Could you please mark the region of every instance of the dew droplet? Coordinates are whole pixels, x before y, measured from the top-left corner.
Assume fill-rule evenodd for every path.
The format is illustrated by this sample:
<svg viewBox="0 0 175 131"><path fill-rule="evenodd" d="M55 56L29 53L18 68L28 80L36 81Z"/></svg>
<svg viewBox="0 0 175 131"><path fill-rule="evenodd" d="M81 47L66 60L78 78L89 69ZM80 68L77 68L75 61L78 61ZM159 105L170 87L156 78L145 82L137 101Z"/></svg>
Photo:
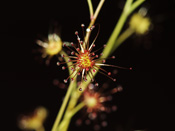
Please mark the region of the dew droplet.
<svg viewBox="0 0 175 131"><path fill-rule="evenodd" d="M61 65L60 64L60 62L57 62L57 66Z"/></svg>
<svg viewBox="0 0 175 131"><path fill-rule="evenodd" d="M86 32L90 32L90 29L88 28L87 27Z"/></svg>
<svg viewBox="0 0 175 131"><path fill-rule="evenodd" d="M85 27L85 25L83 24L81 24L81 27Z"/></svg>
<svg viewBox="0 0 175 131"><path fill-rule="evenodd" d="M111 72L108 72L109 77L111 74Z"/></svg>
<svg viewBox="0 0 175 131"><path fill-rule="evenodd" d="M80 51L79 47L78 49L77 47L77 51Z"/></svg>
<svg viewBox="0 0 175 131"><path fill-rule="evenodd" d="M75 31L75 35L78 35L78 31Z"/></svg>
<svg viewBox="0 0 175 131"><path fill-rule="evenodd" d="M99 84L97 83L95 83L95 86L99 86Z"/></svg>
<svg viewBox="0 0 175 131"><path fill-rule="evenodd" d="M118 86L117 88L119 92L123 90L122 86Z"/></svg>
<svg viewBox="0 0 175 131"><path fill-rule="evenodd" d="M71 46L75 45L72 43L74 42L69 43L71 44Z"/></svg>
<svg viewBox="0 0 175 131"><path fill-rule="evenodd" d="M64 83L67 83L67 81L68 80L64 79Z"/></svg>
<svg viewBox="0 0 175 131"><path fill-rule="evenodd" d="M93 72L96 72L95 68L94 70L93 68Z"/></svg>
<svg viewBox="0 0 175 131"><path fill-rule="evenodd" d="M115 56L110 57L113 59L115 59Z"/></svg>

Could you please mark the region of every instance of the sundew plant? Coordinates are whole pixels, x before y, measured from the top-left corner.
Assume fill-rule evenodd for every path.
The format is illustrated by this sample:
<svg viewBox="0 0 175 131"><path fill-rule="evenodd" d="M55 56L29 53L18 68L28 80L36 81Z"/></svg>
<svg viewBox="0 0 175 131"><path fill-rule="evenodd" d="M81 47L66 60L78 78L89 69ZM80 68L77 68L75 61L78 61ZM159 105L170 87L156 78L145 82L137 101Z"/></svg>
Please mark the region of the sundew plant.
<svg viewBox="0 0 175 131"><path fill-rule="evenodd" d="M103 46L101 43L96 42L96 39L100 39L98 34L104 30L100 30L100 21L96 23L97 18L105 3L105 0L100 0L96 8L95 9L93 5L93 1L87 0L87 4L89 8L89 18L90 22L89 25L85 25L82 23L75 33L75 37L77 38L77 43L70 42L66 42L62 41L59 35L55 33L48 35L48 41L37 40L36 43L43 48L42 51L42 57L47 59L47 65L53 56L62 57L56 64L58 65L58 69L63 70L68 70L69 74L65 71L64 77L66 77L59 81L63 81L68 87L62 103L58 112L58 114L55 114L55 120L52 127L51 131L66 131L70 130L69 126L74 115L81 110L86 114L89 119L93 121L94 119L98 118L98 112L108 112L111 110L116 110L115 106L110 107L112 108L107 107L105 103L112 100L110 96L115 93L119 92L123 89L121 87L111 88L109 92L106 93L99 81L95 79L96 74L98 73L113 82L116 82L116 78L113 77L111 72L108 71L108 68L120 69L124 69L128 70L128 74L133 67L121 67L117 65L112 64L113 60L109 60L107 64L106 59L115 59L115 56L112 55L121 44L134 33L141 35L146 33L149 29L150 25L150 19L146 17L143 9L140 9L139 12L134 11L146 0L126 0L124 5L123 10L112 32L105 32L111 34L109 38ZM46 117L47 111L43 107L39 107L37 112L31 119L25 120L27 118L22 118L20 122L20 128L27 130L45 131L43 124L44 120ZM123 29L124 26L130 15L129 26L127 29ZM107 123L103 122L101 126L107 126ZM96 45L100 45L102 48L96 48L95 44ZM93 30L97 34L92 35ZM86 124L91 123L87 119ZM96 126L95 130L99 130ZM70 54L67 53L69 50ZM104 70L104 66L106 67Z"/></svg>

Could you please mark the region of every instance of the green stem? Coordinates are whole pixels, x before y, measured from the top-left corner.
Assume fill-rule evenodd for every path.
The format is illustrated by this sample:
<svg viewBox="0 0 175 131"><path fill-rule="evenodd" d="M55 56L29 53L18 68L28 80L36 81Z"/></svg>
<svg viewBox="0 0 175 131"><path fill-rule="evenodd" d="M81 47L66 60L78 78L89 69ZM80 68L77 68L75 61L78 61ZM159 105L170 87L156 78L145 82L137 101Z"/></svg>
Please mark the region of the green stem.
<svg viewBox="0 0 175 131"><path fill-rule="evenodd" d="M115 42L114 46L111 52L112 54L114 52L116 48L120 46L127 38L131 36L134 32L131 28L129 28L125 30L118 38Z"/></svg>
<svg viewBox="0 0 175 131"><path fill-rule="evenodd" d="M67 131L66 128L69 124L70 119L67 117L65 117L67 118L63 120L60 124L57 129L57 131Z"/></svg>
<svg viewBox="0 0 175 131"><path fill-rule="evenodd" d="M112 34L107 43L107 45L103 52L103 57L106 57L110 55L112 49L114 44L115 44L121 30L122 29L125 22L129 14L137 8L144 0L139 0L135 2L131 5L131 4L133 0L127 0L126 4L125 5L124 10L121 15L120 18L113 31ZM73 82L71 82L68 90L66 94L65 98L63 102L60 110L57 116L56 120L52 129L52 131L57 131L58 128L57 128L59 124L63 114L68 101L72 91L73 87L75 87L75 86ZM71 114L68 120L66 117L68 113L69 115L69 110L65 115L65 121L63 119L63 124L65 123L65 131L66 131L69 125L69 123L73 115L84 106L83 103L80 105L79 105L73 110L72 115ZM93 16L93 20L92 18L88 28L89 28L94 24L102 6L105 0L101 0ZM81 87L84 90L82 91L77 93L77 97L73 100L75 100L73 105L72 108L75 106L78 100L78 99L81 95L85 89L91 81L90 77L89 79L88 77L86 82L82 82ZM91 32L87 32L85 39L85 43L87 43L88 40ZM118 39L121 41L119 45L126 39L124 38L120 38L122 39ZM95 76L98 71L98 69L94 74L93 72L93 76ZM92 14L92 9L90 9L90 14ZM114 49L118 47L117 44ZM70 68L69 67L69 72L71 72ZM89 2L91 2L90 0ZM71 104L70 102L69 104Z"/></svg>
<svg viewBox="0 0 175 131"><path fill-rule="evenodd" d="M72 109L74 110L69 111L66 115L64 119L58 128L59 130L60 131L66 131L70 122L70 120L72 117L73 116L81 109L86 105L84 104L86 103L82 102L79 104L74 108Z"/></svg>
<svg viewBox="0 0 175 131"><path fill-rule="evenodd" d="M69 86L68 90L65 97L60 109L57 115L56 119L52 128L52 131L56 131L57 127L59 124L62 117L67 104L71 93L76 83L75 82L71 82ZM68 57L64 57L65 61L69 63L66 64L69 66L73 63L72 62L68 62ZM61 51L60 54L64 55L65 56L69 56L63 51ZM69 67L68 69L70 74L71 74L72 71Z"/></svg>
<svg viewBox="0 0 175 131"><path fill-rule="evenodd" d="M90 23L92 24L90 27L93 25L94 25L94 24L97 17L105 1L106 0L101 0L99 4L98 3L98 7L97 7L93 17L93 21L94 23Z"/></svg>
<svg viewBox="0 0 175 131"><path fill-rule="evenodd" d="M130 9L131 3L132 5L133 0L127 0L125 4L124 10L126 11Z"/></svg>
<svg viewBox="0 0 175 131"><path fill-rule="evenodd" d="M88 5L90 14L90 20L93 16L93 15L94 11L93 13L93 8L91 0L87 0Z"/></svg>
<svg viewBox="0 0 175 131"><path fill-rule="evenodd" d="M86 105L84 104L86 103L82 102L76 106L70 113L70 117L72 117L74 115L81 109Z"/></svg>
<svg viewBox="0 0 175 131"><path fill-rule="evenodd" d="M70 100L67 108L65 113L66 115L68 111L73 109L75 106L77 102L78 98L79 94L78 96L79 93L76 93L81 91L78 90L77 92L77 89L74 89L71 95L71 99ZM66 116L65 114L64 118ZM75 86L75 88L76 88L76 87Z"/></svg>
<svg viewBox="0 0 175 131"><path fill-rule="evenodd" d="M107 43L106 46L103 51L103 56L101 57L106 58L110 55L112 49L114 49L115 50L113 46L119 34L120 33L123 26L127 18L128 14L125 12L123 12L120 18L113 31L112 34Z"/></svg>
<svg viewBox="0 0 175 131"><path fill-rule="evenodd" d="M36 131L45 131L45 130L44 126L39 127L41 128L36 129Z"/></svg>
<svg viewBox="0 0 175 131"><path fill-rule="evenodd" d="M65 122L65 120L63 121L62 122L58 130L59 131L67 131L70 123L71 122L71 118L67 118ZM62 126L62 127L61 128L61 126Z"/></svg>
<svg viewBox="0 0 175 131"><path fill-rule="evenodd" d="M55 122L53 126L52 131L56 131L57 127L59 124L63 114L65 110L65 108L69 99L71 93L74 86L74 82L71 82L65 97L60 109L55 121Z"/></svg>
<svg viewBox="0 0 175 131"><path fill-rule="evenodd" d="M63 57L65 61L66 63L67 61L67 66L69 67L68 70L69 70L69 74L73 73L72 72L71 67L69 66L73 65L73 63L69 61L69 57L68 57L67 53L62 50L61 49L60 54L66 56L64 57Z"/></svg>
<svg viewBox="0 0 175 131"><path fill-rule="evenodd" d="M92 19L91 20L91 21L88 28L89 28L93 25L94 25L95 22L100 11L105 1L106 0L100 0L100 1L96 9Z"/></svg>
<svg viewBox="0 0 175 131"><path fill-rule="evenodd" d="M101 9L105 1L106 0L100 0L99 4L98 5L92 18L91 17L91 21L88 27L89 30L92 26L93 24L94 26L94 24ZM84 43L88 43L88 42L90 35L91 31L87 32L86 33L85 39ZM85 45L84 46L85 48Z"/></svg>
<svg viewBox="0 0 175 131"><path fill-rule="evenodd" d="M127 18L130 13L133 13L131 12L135 10L133 9L135 9L143 2L145 1L143 0L139 0L132 4L132 1L134 0L127 0L125 5L124 8L124 9L120 17L118 22L115 27L107 43L105 48L102 53L103 53L102 57L105 58L107 58L110 54L113 49L115 50L118 46L117 45L114 49L114 45L120 33ZM87 76L87 80L86 82L82 82L82 87L81 87L84 91L88 85L91 81L92 80L88 77L90 76ZM98 71L97 69L95 73L94 71L93 73L94 78L95 76ZM84 92L82 90L79 95L78 96L78 97L82 95L80 94ZM120 42L119 46L121 44Z"/></svg>
<svg viewBox="0 0 175 131"><path fill-rule="evenodd" d="M130 14L131 13L139 6L146 0L137 0L137 1L133 3L128 13Z"/></svg>
<svg viewBox="0 0 175 131"><path fill-rule="evenodd" d="M125 23L128 16L129 15L142 3L145 1L143 0L138 0L132 4L132 2L131 4L132 0L127 0L126 4L125 5L124 9L120 17L118 22L115 27L108 41L107 42L105 49L103 51L103 56L101 57L106 58L111 54L111 50L115 50L118 46L117 45L115 49L114 46L115 42L119 35L123 27L124 23Z"/></svg>
<svg viewBox="0 0 175 131"><path fill-rule="evenodd" d="M64 126L67 126L68 129L69 124L67 123L70 123L70 118L69 121L67 119L67 114L69 114L69 111L73 109L75 106L78 100L77 94L77 90L75 89L74 89L71 95L71 97L67 108L63 119L64 119L62 122L61 122L60 126L64 124L61 124L63 123L67 124ZM65 122L65 121L66 118L67 122ZM80 92L79 90L78 92Z"/></svg>
<svg viewBox="0 0 175 131"><path fill-rule="evenodd" d="M52 130L52 131L56 131L56 129L60 121L66 106L68 101L68 99L64 100L66 101L63 101L63 103L57 117L53 127ZM101 0L97 7L97 8L93 16L93 19L92 19L88 28L90 28L95 22L100 10L101 9L103 4L105 0ZM89 40L90 33L89 31L86 35L85 39L85 43L87 43L88 38ZM69 88L66 95L67 97L64 98L67 98L68 96L69 99L70 93L69 91L71 91L73 87L70 88L69 86ZM67 115L67 112L66 113Z"/></svg>

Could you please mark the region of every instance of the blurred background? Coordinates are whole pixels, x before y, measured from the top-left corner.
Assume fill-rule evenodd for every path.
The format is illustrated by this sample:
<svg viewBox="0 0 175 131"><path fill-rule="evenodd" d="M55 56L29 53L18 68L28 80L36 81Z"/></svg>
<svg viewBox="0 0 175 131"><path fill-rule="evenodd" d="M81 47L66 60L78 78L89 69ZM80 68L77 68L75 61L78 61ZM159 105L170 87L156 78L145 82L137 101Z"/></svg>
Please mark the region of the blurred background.
<svg viewBox="0 0 175 131"><path fill-rule="evenodd" d="M76 37L73 33L77 30L81 33L81 28L80 26L83 22L87 28L89 21L89 12L86 0L82 0L70 1L66 0L62 1L58 0L56 1L43 1L32 2L26 1L20 2L16 1L3 3L0 13L1 21L1 26L0 30L1 38L1 67L0 71L1 77L1 111L2 117L1 126L7 131L20 131L17 125L18 117L22 114L26 114L31 112L38 106L43 106L47 108L49 113L44 125L47 131L51 129L59 109L66 90L53 85L53 80L58 79L61 83L68 75L67 70L62 71L60 67L56 66L57 58L55 57L52 59L49 66L45 66L45 60L41 59L41 54L36 52L40 47L36 44L36 40L42 38L47 38L49 30L54 22L59 24L62 41L71 41L76 42ZM107 63L126 67L133 67L133 71L123 70L119 70L115 76L118 82L108 81L106 77L98 74L97 80L101 86L104 82L108 82L111 89L118 85L122 85L123 91L114 95L112 104L117 105L118 109L116 112L108 114L106 119L108 123L108 127L100 129L103 131L119 131L142 130L146 131L169 130L174 128L174 91L174 63L174 50L173 46L174 42L175 26L175 0L153 0L155 1L147 0L141 7L147 8L153 27L148 34L140 36L134 34L128 39L112 54L116 56L116 60L108 60ZM100 24L100 33L96 42L96 48L101 47L108 39L121 13L125 0L106 0L96 22ZM88 126L84 125L77 127L75 124L76 119L81 118L81 112L73 118L69 130L71 131L76 130L93 131L93 124ZM100 0L93 0L94 10ZM105 68L109 71L113 71L113 67ZM128 26L128 20L124 27L125 30Z"/></svg>

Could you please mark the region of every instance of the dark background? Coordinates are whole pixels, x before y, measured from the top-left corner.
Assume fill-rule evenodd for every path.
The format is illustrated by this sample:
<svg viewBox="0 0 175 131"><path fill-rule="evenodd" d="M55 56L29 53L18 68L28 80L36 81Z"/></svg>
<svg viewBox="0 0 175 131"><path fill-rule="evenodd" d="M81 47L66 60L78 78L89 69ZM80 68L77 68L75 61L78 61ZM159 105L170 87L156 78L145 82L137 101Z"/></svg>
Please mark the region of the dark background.
<svg viewBox="0 0 175 131"><path fill-rule="evenodd" d="M53 80L58 79L61 81L68 76L67 71L62 71L61 68L56 66L56 58L52 58L50 66L45 65L44 60L40 59L40 54L35 52L40 48L35 42L41 34L46 38L51 24L57 22L61 27L61 37L63 41L70 41L77 42L74 33L77 29L81 33L80 25L83 23L87 26L89 22L89 15L87 3L81 0L71 1L66 0L62 1L57 0L57 2L53 1L21 2L7 2L2 4L1 13L1 26L0 30L1 38L1 83L1 109L2 119L1 123L5 128L6 131L21 131L17 126L17 119L20 114L24 114L30 112L39 105L44 106L49 110L49 115L45 125L47 131L50 130L54 121L66 90L62 90L53 85ZM148 14L153 24L153 29L146 35L140 36L133 35L118 48L114 54L117 60L109 60L108 63L127 67L133 67L133 71L122 70L116 75L117 79L117 83L110 81L111 89L118 84L123 85L123 91L115 95L113 103L118 106L117 112L108 115L107 119L108 123L108 127L100 130L121 131L134 130L138 129L147 130L163 130L174 129L174 78L173 67L174 58L173 54L175 18L175 0L151 0L147 0L142 6L148 8ZM101 24L100 34L96 42L97 48L102 46L108 39L121 13L124 0L116 0L106 1L96 22ZM77 114L73 119L69 129L72 130L81 130L88 131L93 129L93 125L76 127L74 121L82 114ZM99 83L106 81L106 77L97 74ZM94 0L94 7L97 6L98 1ZM111 67L105 69L112 71ZM124 29L128 26L126 22Z"/></svg>

